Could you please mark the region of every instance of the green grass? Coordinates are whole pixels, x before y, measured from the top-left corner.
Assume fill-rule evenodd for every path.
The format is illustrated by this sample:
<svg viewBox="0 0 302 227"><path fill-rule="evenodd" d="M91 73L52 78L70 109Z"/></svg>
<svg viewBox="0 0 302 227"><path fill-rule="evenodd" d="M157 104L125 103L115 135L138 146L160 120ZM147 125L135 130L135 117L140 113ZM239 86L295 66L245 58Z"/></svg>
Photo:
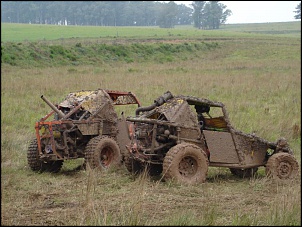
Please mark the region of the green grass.
<svg viewBox="0 0 302 227"><path fill-rule="evenodd" d="M259 34L270 34L284 36L288 37L293 36L298 37L301 31L301 21L296 22L287 22L256 24L251 24L243 25L239 24L229 25L222 25L219 30L199 30L191 26L177 26L173 29L166 29L155 27L111 27L89 26L66 26L50 25L28 24L1 23L1 42L7 42L42 41L72 39L78 40L89 39L102 39L106 38L113 39L124 38L141 39L156 38L160 39L167 38L176 38L180 39L203 38L203 39L216 37L219 38L225 38L237 36L251 37Z"/></svg>
<svg viewBox="0 0 302 227"><path fill-rule="evenodd" d="M101 63L115 62L120 61L128 63L135 62L143 62L154 61L159 63L170 62L179 59L186 59L192 52L199 51L210 51L218 47L217 42L209 43L204 42L192 43L155 43L147 43L109 44L101 44L96 42L88 44L79 42L75 44L70 43L53 45L49 44L33 43L26 44L20 43L9 42L1 44L1 59L2 63L9 64L13 66L34 67L41 66L76 65L83 65Z"/></svg>
<svg viewBox="0 0 302 227"><path fill-rule="evenodd" d="M295 22L282 22L264 23L260 23L240 24L230 24L222 25L220 28L221 30L234 31L252 33L268 34L275 35L293 35L297 37L301 36L300 35L301 29L301 21L297 21Z"/></svg>
<svg viewBox="0 0 302 227"><path fill-rule="evenodd" d="M73 39L38 41L33 32L32 41L2 41L1 84L1 225L183 225L236 225L301 226L301 178L288 182L275 182L265 178L265 168L260 168L257 175L251 179L241 179L231 175L227 168L210 167L206 183L194 186L181 185L142 175L138 177L132 176L123 166L106 172L75 170L84 160L66 161L58 174L34 173L27 166L26 154L29 142L34 136L34 123L51 110L40 98L42 94L54 103L60 102L69 92L101 88L124 91L133 91L145 107L152 104L154 100L168 90L175 94L193 95L223 102L226 106L231 121L234 127L247 133L253 132L265 139L274 142L281 137L286 137L301 167L301 36L270 34L258 34L230 31L220 37L222 30L216 32L197 31L208 35L208 39L201 43L198 37L183 40L177 36L139 37L138 32L135 39L110 37L102 38ZM92 48L103 47L103 53L120 54L119 60L105 60ZM135 107L119 107L118 114L124 109L127 116L134 114ZM14 65L2 60L8 56L15 56ZM73 64L67 54L75 55L79 64ZM212 48L196 48L195 43L207 46ZM46 57L34 60L30 54ZM144 54L146 58L142 62L138 54ZM76 48L81 49L83 53L75 52ZM187 45L191 46L192 50L186 49ZM134 61L125 61L128 57ZM50 53L55 57L50 60ZM59 60L66 61L60 65ZM180 52L172 51L179 48ZM59 33L52 35L59 37Z"/></svg>

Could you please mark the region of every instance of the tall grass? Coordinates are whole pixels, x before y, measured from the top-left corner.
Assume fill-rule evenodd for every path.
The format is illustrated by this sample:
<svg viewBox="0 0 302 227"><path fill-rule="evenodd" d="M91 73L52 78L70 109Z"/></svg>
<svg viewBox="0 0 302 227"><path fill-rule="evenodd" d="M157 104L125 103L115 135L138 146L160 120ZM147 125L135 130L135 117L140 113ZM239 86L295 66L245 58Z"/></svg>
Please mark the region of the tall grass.
<svg viewBox="0 0 302 227"><path fill-rule="evenodd" d="M163 62L153 61L135 62L114 61L52 67L41 64L35 67L14 66L1 63L1 225L225 225L301 225L301 178L282 183L272 181L266 178L264 169L260 168L257 175L251 179L242 179L234 177L227 168L210 168L206 183L195 186L180 185L172 182L164 182L159 178L152 178L146 175L133 176L122 166L106 172L100 172L93 170L78 170L77 166L83 160L67 161L60 172L56 174L32 172L27 166L26 153L29 142L34 137L34 123L49 112L50 108L39 98L42 94L55 103L61 102L69 92L101 88L115 90L130 91L136 94L144 106L152 104L156 98L168 90L175 94L192 95L222 102L226 105L233 127L248 133L254 132L265 139L275 142L279 137L286 137L301 166L301 47L300 38L284 38L277 36L264 35L247 38L235 36L227 40L211 41L206 42L217 42L218 46L210 51L194 50L183 59L179 58ZM136 106L127 108L119 107L118 112L125 110L127 116L133 116ZM190 44L199 41L194 39Z"/></svg>

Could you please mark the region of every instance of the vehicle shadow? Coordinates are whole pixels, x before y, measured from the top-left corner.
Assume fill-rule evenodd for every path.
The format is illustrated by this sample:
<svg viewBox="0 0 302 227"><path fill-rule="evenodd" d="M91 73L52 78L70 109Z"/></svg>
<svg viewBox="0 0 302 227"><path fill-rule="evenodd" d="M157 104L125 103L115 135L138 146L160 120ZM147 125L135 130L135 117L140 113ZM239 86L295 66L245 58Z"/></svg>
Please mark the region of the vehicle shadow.
<svg viewBox="0 0 302 227"><path fill-rule="evenodd" d="M231 181L247 181L259 179L258 180L265 178L266 178L266 176L262 174L258 173L256 173L252 176L248 177L237 176L233 175L230 173L218 173L220 174L212 175L207 177L207 182L214 183L222 181L228 182Z"/></svg>
<svg viewBox="0 0 302 227"><path fill-rule="evenodd" d="M72 168L62 168L57 174L61 175L72 176L79 174L81 171L85 170L85 168L84 164L79 164L79 165Z"/></svg>

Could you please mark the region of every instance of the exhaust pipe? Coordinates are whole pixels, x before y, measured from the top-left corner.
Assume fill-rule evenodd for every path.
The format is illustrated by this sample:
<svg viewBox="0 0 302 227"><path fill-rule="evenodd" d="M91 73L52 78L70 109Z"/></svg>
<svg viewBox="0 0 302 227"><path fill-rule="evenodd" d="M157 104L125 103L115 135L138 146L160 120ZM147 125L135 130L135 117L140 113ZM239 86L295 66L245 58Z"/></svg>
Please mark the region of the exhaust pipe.
<svg viewBox="0 0 302 227"><path fill-rule="evenodd" d="M163 94L165 95L160 96L158 99L154 100L154 104L151 105L146 107L141 107L137 108L135 112L136 116L139 116L139 113L145 111L149 111L153 109L158 106L162 105L163 104L168 100L172 98L173 98L172 92L168 91Z"/></svg>
<svg viewBox="0 0 302 227"><path fill-rule="evenodd" d="M65 114L57 108L46 98L42 95L41 97L53 110L57 113L60 118L64 118L65 116Z"/></svg>

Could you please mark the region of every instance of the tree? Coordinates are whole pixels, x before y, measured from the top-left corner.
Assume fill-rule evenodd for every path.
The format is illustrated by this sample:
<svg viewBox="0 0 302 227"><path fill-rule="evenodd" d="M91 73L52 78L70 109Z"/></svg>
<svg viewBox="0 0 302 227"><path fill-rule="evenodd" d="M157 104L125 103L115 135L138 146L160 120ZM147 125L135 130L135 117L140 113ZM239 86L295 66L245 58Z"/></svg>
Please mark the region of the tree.
<svg viewBox="0 0 302 227"><path fill-rule="evenodd" d="M177 6L178 10L177 23L179 25L184 25L191 24L192 20L192 15L193 9L183 4L181 4Z"/></svg>
<svg viewBox="0 0 302 227"><path fill-rule="evenodd" d="M206 3L204 7L204 16L205 16L203 20L204 21L203 28L206 29L206 28L213 29L218 29L220 24L220 19L222 15L222 9L219 5L217 1L211 1L207 3Z"/></svg>
<svg viewBox="0 0 302 227"><path fill-rule="evenodd" d="M194 26L200 29L200 28L205 29L219 29L220 25L225 23L227 19L227 17L231 15L232 14L231 10L227 9L226 10L226 6L218 1L209 1L207 2L203 1L194 1L192 4L194 10L193 14Z"/></svg>
<svg viewBox="0 0 302 227"><path fill-rule="evenodd" d="M206 1L193 1L191 5L192 5L193 9L193 15L194 27L201 29L203 27L202 25L204 21L202 21L204 17L204 6L206 3Z"/></svg>
<svg viewBox="0 0 302 227"><path fill-rule="evenodd" d="M192 20L192 9L184 5L177 5L172 1L168 3L156 1L1 1L1 22L6 23L20 23L43 24L51 24L62 25L68 23L68 25L76 25L113 26L150 26L173 27L177 24L191 24Z"/></svg>
<svg viewBox="0 0 302 227"><path fill-rule="evenodd" d="M297 14L293 17L296 19L301 19L301 1L296 7L295 9L297 10L292 12L294 12Z"/></svg>
<svg viewBox="0 0 302 227"><path fill-rule="evenodd" d="M168 2L170 3L164 3L164 5L162 7L158 20L158 25L162 28L173 28L177 21L177 15L178 13L177 8L177 4L172 1Z"/></svg>

